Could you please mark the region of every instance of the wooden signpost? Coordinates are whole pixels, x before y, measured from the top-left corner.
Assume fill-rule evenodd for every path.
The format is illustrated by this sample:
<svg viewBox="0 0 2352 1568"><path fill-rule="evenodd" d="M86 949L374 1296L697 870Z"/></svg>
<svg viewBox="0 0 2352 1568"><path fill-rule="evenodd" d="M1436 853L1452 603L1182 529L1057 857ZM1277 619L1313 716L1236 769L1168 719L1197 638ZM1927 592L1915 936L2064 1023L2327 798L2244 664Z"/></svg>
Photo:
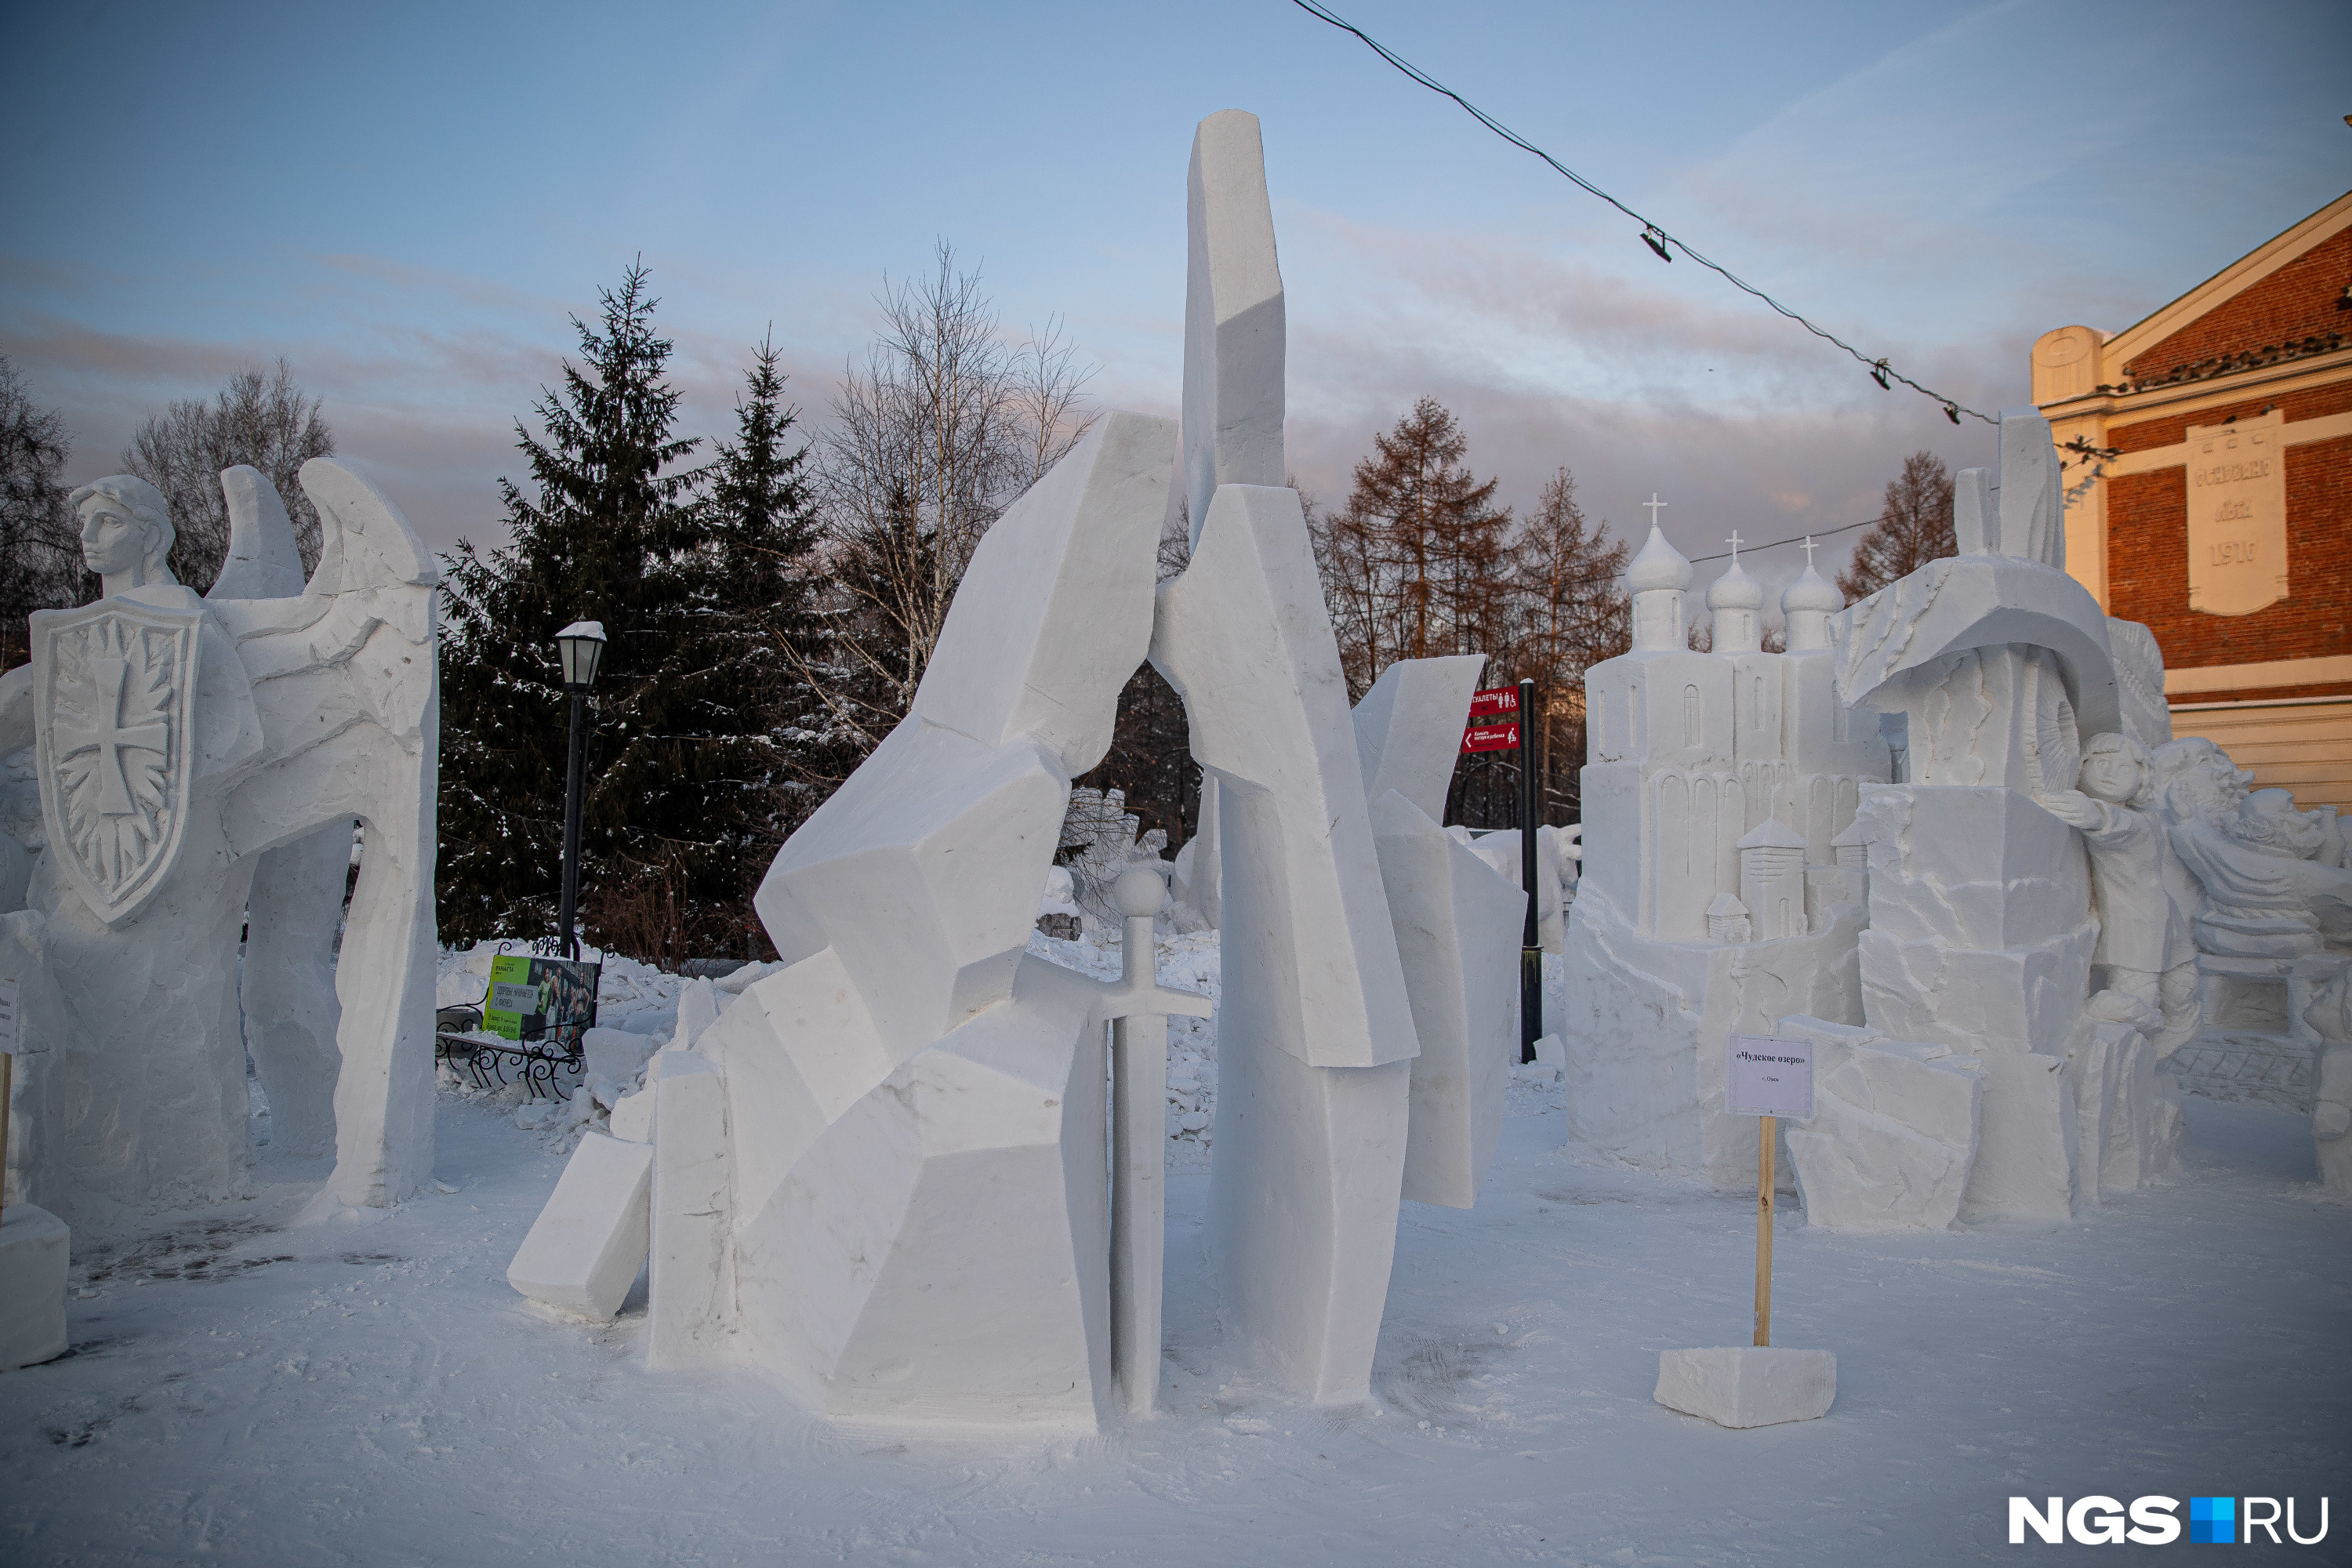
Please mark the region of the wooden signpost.
<svg viewBox="0 0 2352 1568"><path fill-rule="evenodd" d="M1807 1120L1813 1115L1812 1043L1810 1039L1731 1035L1727 1048L1727 1109L1732 1113L1759 1117L1759 1188L1754 1345L1769 1346L1772 1247L1775 1209L1774 1151L1778 1118L1783 1114Z"/></svg>

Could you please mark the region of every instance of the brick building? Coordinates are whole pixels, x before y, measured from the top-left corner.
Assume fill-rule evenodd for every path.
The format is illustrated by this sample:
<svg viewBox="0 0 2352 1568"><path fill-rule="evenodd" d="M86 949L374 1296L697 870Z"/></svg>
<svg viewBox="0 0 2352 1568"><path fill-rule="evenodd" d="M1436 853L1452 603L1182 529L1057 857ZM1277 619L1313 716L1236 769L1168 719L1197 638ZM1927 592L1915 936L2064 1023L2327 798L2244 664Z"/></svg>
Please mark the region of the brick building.
<svg viewBox="0 0 2352 1568"><path fill-rule="evenodd" d="M2175 733L2210 735L2264 784L2292 789L2304 808L2330 804L2352 814L2352 194L2347 194L2137 323L2114 334L2073 325L2042 335L2032 351L2032 395L2067 454L2066 565L2115 616L2147 624L2160 642Z"/></svg>

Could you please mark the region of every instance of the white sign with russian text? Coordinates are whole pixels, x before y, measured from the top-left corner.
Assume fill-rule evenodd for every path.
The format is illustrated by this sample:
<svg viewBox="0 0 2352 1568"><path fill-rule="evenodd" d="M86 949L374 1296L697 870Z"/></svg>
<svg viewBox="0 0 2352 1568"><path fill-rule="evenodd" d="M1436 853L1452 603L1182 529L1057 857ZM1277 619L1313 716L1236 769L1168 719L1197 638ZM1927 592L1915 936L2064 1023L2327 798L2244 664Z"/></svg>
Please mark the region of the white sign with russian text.
<svg viewBox="0 0 2352 1568"><path fill-rule="evenodd" d="M1812 1078L1812 1042L1809 1039L1732 1035L1727 1045L1727 1106L1731 1114L1810 1119L1814 1113Z"/></svg>

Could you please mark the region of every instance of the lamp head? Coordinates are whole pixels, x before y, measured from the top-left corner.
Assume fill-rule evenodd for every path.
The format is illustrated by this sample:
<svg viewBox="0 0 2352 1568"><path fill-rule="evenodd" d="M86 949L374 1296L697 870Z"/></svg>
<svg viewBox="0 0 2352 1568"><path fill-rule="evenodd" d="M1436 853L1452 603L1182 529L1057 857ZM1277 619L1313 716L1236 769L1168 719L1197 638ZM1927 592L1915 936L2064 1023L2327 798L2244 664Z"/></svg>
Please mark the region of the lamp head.
<svg viewBox="0 0 2352 1568"><path fill-rule="evenodd" d="M600 622L589 621L573 622L556 634L563 686L569 691L584 691L594 685L607 638Z"/></svg>

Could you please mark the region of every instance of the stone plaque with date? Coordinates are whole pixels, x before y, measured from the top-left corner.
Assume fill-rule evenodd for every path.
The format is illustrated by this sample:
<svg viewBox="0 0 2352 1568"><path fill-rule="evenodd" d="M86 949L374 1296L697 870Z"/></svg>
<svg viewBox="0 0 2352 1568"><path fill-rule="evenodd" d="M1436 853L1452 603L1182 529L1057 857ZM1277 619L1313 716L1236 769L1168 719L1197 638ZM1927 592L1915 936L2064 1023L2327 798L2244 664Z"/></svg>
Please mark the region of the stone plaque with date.
<svg viewBox="0 0 2352 1568"><path fill-rule="evenodd" d="M2282 413L2274 411L2224 425L2189 427L2187 477L2189 602L2192 610L2226 616L2251 614L2288 596Z"/></svg>

